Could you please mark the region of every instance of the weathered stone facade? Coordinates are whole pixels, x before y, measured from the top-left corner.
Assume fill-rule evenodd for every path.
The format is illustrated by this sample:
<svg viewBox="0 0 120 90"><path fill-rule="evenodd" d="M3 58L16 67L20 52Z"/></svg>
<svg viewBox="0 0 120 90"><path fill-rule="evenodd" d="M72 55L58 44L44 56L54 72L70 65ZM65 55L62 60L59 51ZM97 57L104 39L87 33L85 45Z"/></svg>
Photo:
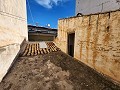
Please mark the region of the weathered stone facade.
<svg viewBox="0 0 120 90"><path fill-rule="evenodd" d="M64 52L66 53L68 52L67 47L68 34L71 33L75 33L75 37L74 52L74 57L82 62L95 69L99 72L104 74L119 82L120 82L120 11L114 11L116 12L111 12L100 14L90 15L79 17L73 17L64 19L60 19L58 23L58 36L55 41L57 46Z"/></svg>
<svg viewBox="0 0 120 90"><path fill-rule="evenodd" d="M0 81L1 81L3 77L7 72L7 71L14 59L20 49L20 45L25 38L27 41L28 35L27 28L26 11L26 0L0 0Z"/></svg>

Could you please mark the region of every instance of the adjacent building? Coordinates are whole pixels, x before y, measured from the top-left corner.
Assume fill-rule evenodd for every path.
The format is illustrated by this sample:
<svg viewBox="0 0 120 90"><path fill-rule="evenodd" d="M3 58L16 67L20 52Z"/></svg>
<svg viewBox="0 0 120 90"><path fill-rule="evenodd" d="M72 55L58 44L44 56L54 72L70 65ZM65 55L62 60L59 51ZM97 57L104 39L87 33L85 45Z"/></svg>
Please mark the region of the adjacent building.
<svg viewBox="0 0 120 90"><path fill-rule="evenodd" d="M78 13L82 13L84 15L88 14L92 14L102 12L112 11L120 8L120 0L76 0L76 16Z"/></svg>
<svg viewBox="0 0 120 90"><path fill-rule="evenodd" d="M29 41L53 41L57 35L57 29L55 29L48 27L44 27L38 26L28 25L28 37Z"/></svg>

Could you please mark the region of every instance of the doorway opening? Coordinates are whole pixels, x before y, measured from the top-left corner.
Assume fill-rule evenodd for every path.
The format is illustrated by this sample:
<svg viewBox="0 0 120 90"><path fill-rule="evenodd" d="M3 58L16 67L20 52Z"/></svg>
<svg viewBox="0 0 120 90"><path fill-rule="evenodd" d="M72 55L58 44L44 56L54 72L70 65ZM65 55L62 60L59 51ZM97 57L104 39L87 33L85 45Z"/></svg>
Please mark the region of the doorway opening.
<svg viewBox="0 0 120 90"><path fill-rule="evenodd" d="M72 34L68 34L68 54L73 57L74 57L74 45L75 37L75 33L70 33Z"/></svg>

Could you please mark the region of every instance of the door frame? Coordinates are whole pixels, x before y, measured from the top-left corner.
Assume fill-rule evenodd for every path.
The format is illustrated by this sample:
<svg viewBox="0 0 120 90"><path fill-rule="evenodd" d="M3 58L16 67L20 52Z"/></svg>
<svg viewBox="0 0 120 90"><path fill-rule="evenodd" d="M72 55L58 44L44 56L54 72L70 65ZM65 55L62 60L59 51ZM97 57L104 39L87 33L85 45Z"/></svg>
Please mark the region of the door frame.
<svg viewBox="0 0 120 90"><path fill-rule="evenodd" d="M69 48L68 50L69 46L68 48L69 42L68 40L69 40L68 36L70 35L68 34L74 34L74 52L75 50L75 31L71 31L73 32L67 32L67 51L66 51L69 56ZM73 54L73 58L75 53L75 51Z"/></svg>

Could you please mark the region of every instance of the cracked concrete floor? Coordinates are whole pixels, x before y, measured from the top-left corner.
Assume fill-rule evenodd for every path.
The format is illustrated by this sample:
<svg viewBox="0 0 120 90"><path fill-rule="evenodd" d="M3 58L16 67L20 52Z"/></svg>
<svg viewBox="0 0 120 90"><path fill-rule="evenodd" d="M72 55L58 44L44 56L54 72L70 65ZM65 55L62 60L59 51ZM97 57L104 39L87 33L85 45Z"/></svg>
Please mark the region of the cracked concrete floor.
<svg viewBox="0 0 120 90"><path fill-rule="evenodd" d="M114 84L105 78L101 75L100 75L95 71L82 63L77 61L60 51L58 52L53 52L49 54L35 56L29 57L19 57L18 59L9 72L0 84L0 90L120 90L120 86Z"/></svg>

